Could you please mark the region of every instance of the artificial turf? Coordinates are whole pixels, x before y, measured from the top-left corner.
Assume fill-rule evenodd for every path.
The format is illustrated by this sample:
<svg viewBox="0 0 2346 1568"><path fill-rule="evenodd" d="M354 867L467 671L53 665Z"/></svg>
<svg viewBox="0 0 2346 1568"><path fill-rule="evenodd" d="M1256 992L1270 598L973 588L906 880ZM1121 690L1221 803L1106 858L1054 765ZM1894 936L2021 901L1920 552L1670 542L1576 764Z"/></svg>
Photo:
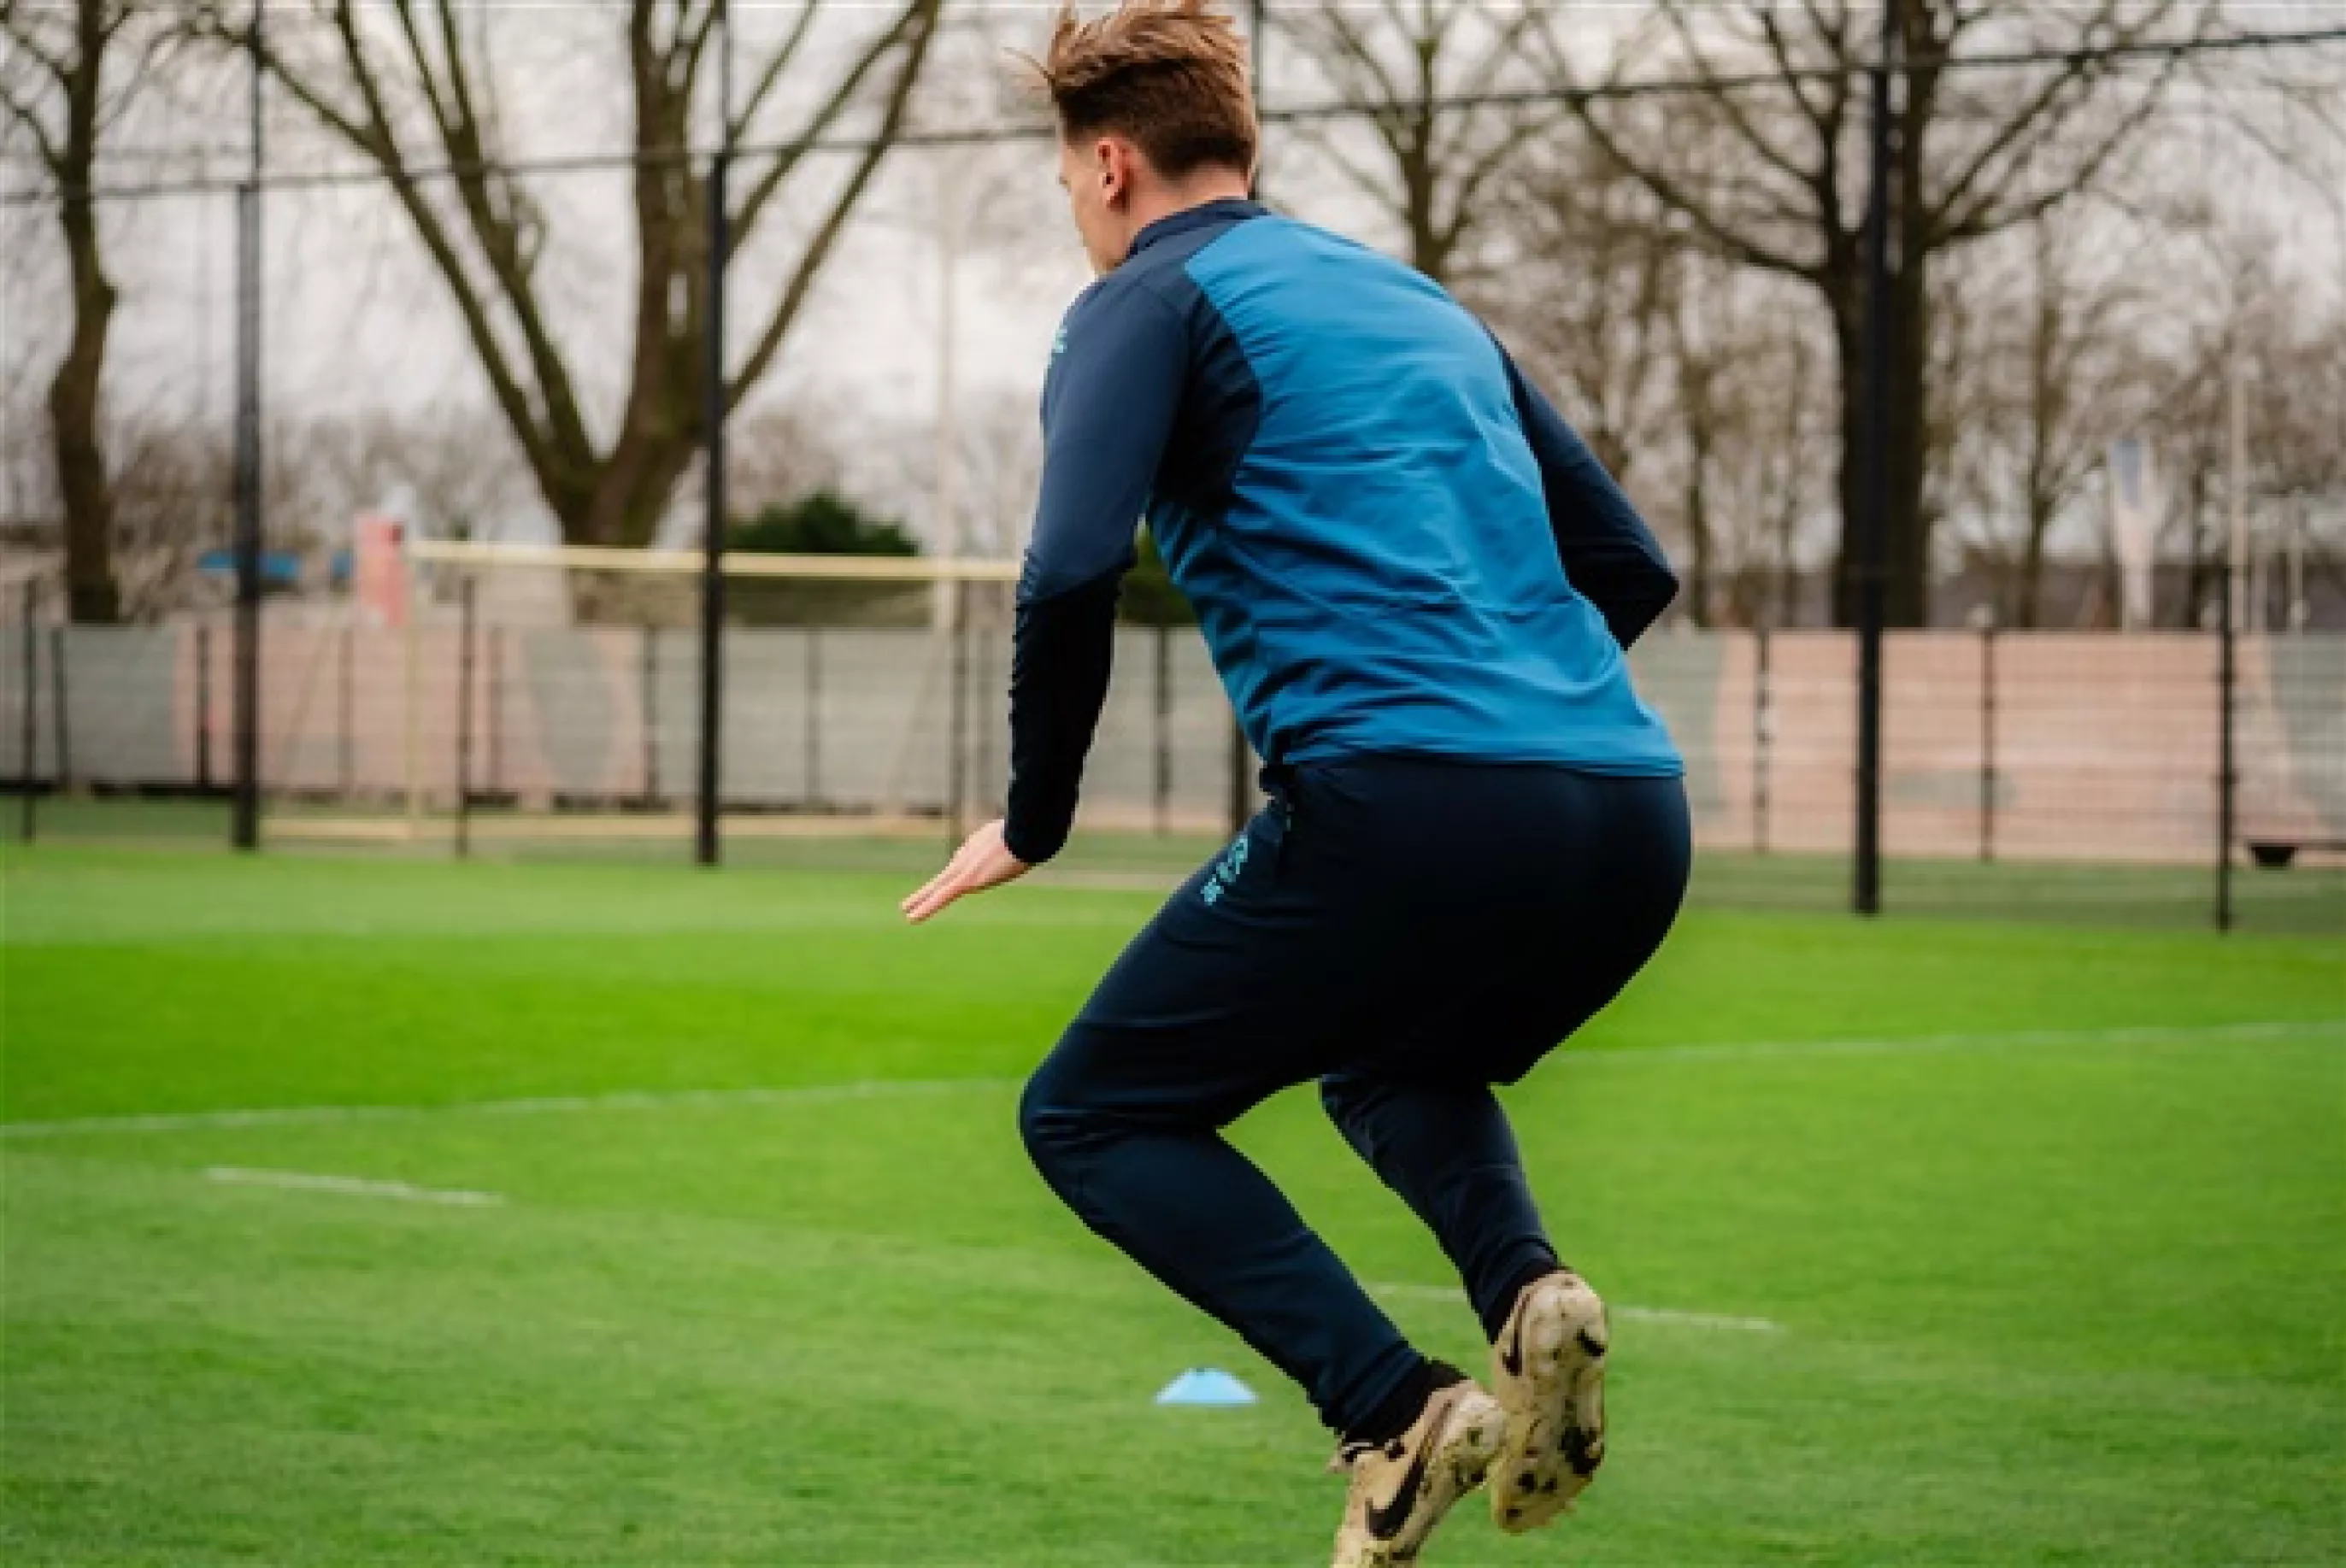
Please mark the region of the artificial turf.
<svg viewBox="0 0 2346 1568"><path fill-rule="evenodd" d="M1028 1171L1012 1125L1017 1082L1153 901L1142 893L1038 881L903 930L896 876L227 857L41 848L7 856L0 963L5 1338L0 1344L0 1556L13 1563L1281 1564L1322 1561L1341 1496L1311 1415L1268 1369L1079 1227ZM1558 1241L1618 1305L1611 1459L1577 1519L1520 1543L1464 1512L1437 1538L1427 1563L2324 1563L2346 1558L2346 949L2336 942L1698 911L1631 995L1509 1099ZM1431 1244L1325 1125L1309 1095L1288 1095L1237 1131L1430 1351L1475 1356L1474 1329ZM1266 1395L1245 1411L1159 1410L1149 1396L1178 1370L1227 1366Z"/></svg>

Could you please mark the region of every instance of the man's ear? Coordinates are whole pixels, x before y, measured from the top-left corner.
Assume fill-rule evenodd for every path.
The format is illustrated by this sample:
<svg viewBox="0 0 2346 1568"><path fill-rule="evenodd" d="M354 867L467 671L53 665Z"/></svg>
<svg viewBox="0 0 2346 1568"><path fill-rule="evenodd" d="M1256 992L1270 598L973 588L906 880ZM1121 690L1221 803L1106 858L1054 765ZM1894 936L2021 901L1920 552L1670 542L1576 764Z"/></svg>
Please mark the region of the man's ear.
<svg viewBox="0 0 2346 1568"><path fill-rule="evenodd" d="M1134 163L1131 149L1127 144L1112 137L1101 137L1096 146L1097 173L1102 183L1104 199L1112 206L1128 193L1133 183Z"/></svg>

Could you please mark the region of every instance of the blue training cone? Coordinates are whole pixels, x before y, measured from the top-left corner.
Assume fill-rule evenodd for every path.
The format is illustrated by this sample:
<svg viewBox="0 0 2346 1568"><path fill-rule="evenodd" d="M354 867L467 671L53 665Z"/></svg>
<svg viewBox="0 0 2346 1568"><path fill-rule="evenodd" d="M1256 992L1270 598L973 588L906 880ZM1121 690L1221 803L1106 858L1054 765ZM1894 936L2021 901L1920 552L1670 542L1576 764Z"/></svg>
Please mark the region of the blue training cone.
<svg viewBox="0 0 2346 1568"><path fill-rule="evenodd" d="M1259 1398L1236 1377L1217 1368L1198 1368L1185 1371L1172 1380L1155 1397L1157 1405L1225 1408L1248 1406L1256 1403Z"/></svg>

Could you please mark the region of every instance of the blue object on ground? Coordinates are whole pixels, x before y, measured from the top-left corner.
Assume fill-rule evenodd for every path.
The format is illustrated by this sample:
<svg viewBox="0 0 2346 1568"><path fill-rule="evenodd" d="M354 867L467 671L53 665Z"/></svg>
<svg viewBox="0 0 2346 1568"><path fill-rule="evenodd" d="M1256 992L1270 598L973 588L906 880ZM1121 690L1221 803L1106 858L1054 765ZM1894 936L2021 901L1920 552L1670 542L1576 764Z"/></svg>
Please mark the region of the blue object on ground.
<svg viewBox="0 0 2346 1568"><path fill-rule="evenodd" d="M1159 1406L1232 1407L1248 1406L1258 1402L1258 1397L1233 1375L1218 1369L1203 1368L1188 1369L1173 1380L1155 1399Z"/></svg>

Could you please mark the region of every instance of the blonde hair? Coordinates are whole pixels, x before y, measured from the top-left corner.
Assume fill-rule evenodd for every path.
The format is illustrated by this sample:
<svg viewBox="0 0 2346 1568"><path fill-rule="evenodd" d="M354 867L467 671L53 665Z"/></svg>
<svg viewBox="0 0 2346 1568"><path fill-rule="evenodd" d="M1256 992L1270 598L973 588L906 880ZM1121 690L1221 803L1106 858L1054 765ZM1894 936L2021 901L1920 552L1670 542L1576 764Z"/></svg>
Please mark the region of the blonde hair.
<svg viewBox="0 0 2346 1568"><path fill-rule="evenodd" d="M1110 132L1131 138L1159 174L1178 179L1202 167L1218 166L1251 173L1260 142L1245 42L1229 15L1211 8L1209 0L1125 0L1114 13L1086 23L1069 2L1058 18L1045 58L1025 57L1054 107L1064 140Z"/></svg>

